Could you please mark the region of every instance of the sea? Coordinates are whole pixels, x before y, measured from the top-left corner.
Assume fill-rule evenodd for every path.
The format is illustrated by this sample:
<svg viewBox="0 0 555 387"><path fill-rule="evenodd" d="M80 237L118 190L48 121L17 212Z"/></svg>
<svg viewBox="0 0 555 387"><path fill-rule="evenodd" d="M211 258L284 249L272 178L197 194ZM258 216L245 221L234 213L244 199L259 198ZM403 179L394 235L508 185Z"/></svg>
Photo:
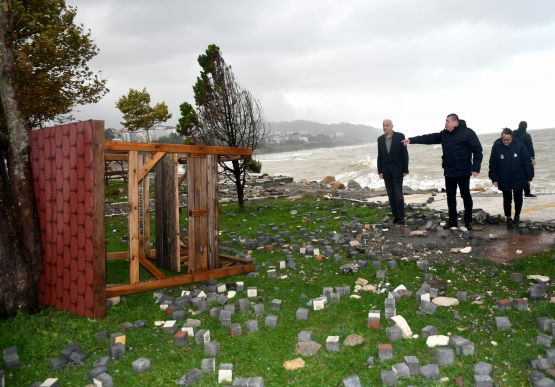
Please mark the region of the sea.
<svg viewBox="0 0 555 387"><path fill-rule="evenodd" d="M262 172L272 176L279 175L293 177L294 181L304 179L308 181L319 181L327 176L335 176L336 180L346 184L351 180L358 182L361 186L373 189L384 189L384 182L379 177L377 171L377 142L360 145L313 149L288 152L255 155L256 159L262 163ZM444 188L444 182L443 171L441 167L441 145L422 145L410 144L408 149L409 153L409 173L404 180L404 185L413 189L432 190L439 190ZM555 129L528 130L532 137L536 156L535 177L531 185L532 192L555 194ZM472 189L478 189L487 192L499 192L492 184L488 177L488 164L492 146L495 140L500 137L500 133L479 135L483 150L483 159L481 171L478 177L472 177L470 184Z"/></svg>

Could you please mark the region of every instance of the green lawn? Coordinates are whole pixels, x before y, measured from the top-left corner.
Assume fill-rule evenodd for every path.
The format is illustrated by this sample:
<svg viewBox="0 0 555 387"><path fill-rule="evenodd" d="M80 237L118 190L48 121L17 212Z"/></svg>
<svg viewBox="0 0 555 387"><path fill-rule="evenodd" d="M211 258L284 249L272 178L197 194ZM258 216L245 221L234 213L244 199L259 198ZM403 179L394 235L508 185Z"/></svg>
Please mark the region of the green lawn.
<svg viewBox="0 0 555 387"><path fill-rule="evenodd" d="M355 274L346 275L338 274L339 265L347 261L319 260L300 256L298 248L304 240L296 234L301 227L310 232L321 228L323 238L356 216L362 223L373 223L384 217L384 210L369 208L359 204L308 197L301 200L267 200L247 203L247 210L241 213L234 204L221 204L221 240L223 245L241 250L240 244L229 244L230 232L253 239L264 223L268 232L272 223L281 231L287 230L294 238L289 244L293 245L298 269L281 271L280 275L287 274L288 279L267 279L265 266L256 278L245 275L222 279L226 284L244 280L246 287L256 286L266 313L280 316L275 329L264 328L264 316L258 317L260 332L245 334L243 321L256 318L253 312L235 314L232 321L242 323L243 335L231 338L226 329L206 312L190 317L201 319L203 329L209 329L213 340L220 342L222 350L215 363L234 363L234 377L262 376L266 386L339 386L343 377L356 372L364 385L381 385L380 372L403 360L403 356L415 354L423 365L433 362L434 349L427 348L422 337L393 343L395 359L381 362L377 357L377 344L388 342L385 329L390 325L383 316L384 295L362 292L360 300L343 297L339 304L327 304L323 311L311 311L309 321L296 321L295 311L309 300L321 295L324 286L354 285L356 278L362 277L377 285L376 270L370 266ZM107 355L107 342L95 340L95 332L106 330L110 333L121 331L120 324L141 319L147 320L147 327L127 331L127 352L124 357L113 361L108 370L117 386L170 386L191 368L199 368L204 357L203 347L192 342L184 348L174 347L171 336L154 327L154 321L168 319L155 303L152 292L123 297L120 305L110 308L105 319L91 320L47 308L32 316L23 313L11 319L0 321L0 348L16 345L23 365L15 370L5 370L7 386L24 386L56 376L64 386L82 386L88 383L87 374L95 360ZM456 357L455 364L441 368L441 376L450 377L463 376L467 385L472 385L472 365L480 360L493 363L495 384L513 386L528 385L529 360L544 354L545 349L536 344L536 316L555 316L555 305L546 302L530 302L530 312L496 312L497 297L527 297L530 283L517 284L508 280L510 272L555 276L555 251L525 257L508 265L496 265L486 260L475 260L470 266L462 261L435 263L430 270L434 276L450 282L446 294L454 297L458 290L467 290L471 301L475 295L482 295L483 305L474 305L469 302L450 308L438 308L434 315L418 315L415 296L403 297L396 303L397 313L404 316L415 334L427 325L434 325L441 334L457 334L472 341L477 349L474 357ZM294 352L297 335L302 330L310 331L323 348L315 356L305 358L306 368L295 371L285 371L281 363L300 356ZM394 286L402 284L414 293L425 280L413 261L398 260L398 269L387 271L387 281ZM48 358L58 356L64 345L77 341L90 356L86 362L60 371L49 371ZM109 251L121 251L128 247L119 241L126 232L126 218L107 218L106 229ZM363 345L351 348L342 345L339 353L328 353L325 348L326 336L339 335L342 342L351 332L361 335L366 339ZM286 257L279 246L272 251L253 250L252 255L259 265L275 264ZM108 280L114 282L127 278L127 267L124 262L109 262ZM367 329L367 313L373 309L382 309L382 326L380 332ZM140 357L148 357L152 363L152 370L142 375L133 374L131 362ZM494 316L508 315L515 331L496 331ZM205 375L197 385L212 386L217 384L217 374ZM400 381L398 385L433 385L417 377ZM202 283L164 290L167 294L178 296L183 289L193 289ZM274 298L283 300L282 311L272 312L269 306ZM366 368L368 356L375 356L375 367ZM548 294L554 294L554 285L548 285ZM246 297L246 292L237 294L236 299Z"/></svg>

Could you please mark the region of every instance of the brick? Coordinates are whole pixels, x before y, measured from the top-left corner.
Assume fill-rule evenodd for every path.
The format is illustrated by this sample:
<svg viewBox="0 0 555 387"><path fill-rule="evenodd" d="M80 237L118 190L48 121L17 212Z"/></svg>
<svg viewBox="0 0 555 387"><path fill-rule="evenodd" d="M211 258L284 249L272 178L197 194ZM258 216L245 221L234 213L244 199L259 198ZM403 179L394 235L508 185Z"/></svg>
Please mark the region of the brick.
<svg viewBox="0 0 555 387"><path fill-rule="evenodd" d="M328 336L326 340L326 349L330 352L338 352L339 350L340 343L339 340L339 336Z"/></svg>
<svg viewBox="0 0 555 387"><path fill-rule="evenodd" d="M137 373L143 373L149 371L151 368L151 363L149 359L147 358L139 358L132 362L132 367L134 372Z"/></svg>
<svg viewBox="0 0 555 387"><path fill-rule="evenodd" d="M393 349L391 344L387 343L382 343L384 344L379 344L377 345L378 351L378 356L381 360L385 360L392 359L393 357Z"/></svg>

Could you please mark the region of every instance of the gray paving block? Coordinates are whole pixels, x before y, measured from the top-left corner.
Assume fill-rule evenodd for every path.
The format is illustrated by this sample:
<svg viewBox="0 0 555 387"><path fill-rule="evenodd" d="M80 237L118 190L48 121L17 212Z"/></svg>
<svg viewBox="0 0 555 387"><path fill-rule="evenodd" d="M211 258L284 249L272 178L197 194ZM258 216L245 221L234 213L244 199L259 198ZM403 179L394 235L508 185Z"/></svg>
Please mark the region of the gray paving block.
<svg viewBox="0 0 555 387"><path fill-rule="evenodd" d="M440 375L439 366L436 364L430 364L420 367L420 373L424 379L431 380L438 380L440 379Z"/></svg>
<svg viewBox="0 0 555 387"><path fill-rule="evenodd" d="M340 341L339 336L328 336L326 340L326 349L330 352L339 352L340 346Z"/></svg>
<svg viewBox="0 0 555 387"><path fill-rule="evenodd" d="M105 366L98 366L100 367L95 367L90 370L87 374L89 381L91 381L92 382L94 378L103 373L107 373L108 371L107 367Z"/></svg>
<svg viewBox="0 0 555 387"><path fill-rule="evenodd" d="M459 301L460 302L466 302L468 299L468 295L467 291L457 291L456 296L456 297Z"/></svg>
<svg viewBox="0 0 555 387"><path fill-rule="evenodd" d="M368 368L373 367L374 363L374 358L373 356L369 356L366 363Z"/></svg>
<svg viewBox="0 0 555 387"><path fill-rule="evenodd" d="M264 382L262 377L252 377L250 378L235 378L233 382L232 386L247 387L262 387L264 386Z"/></svg>
<svg viewBox="0 0 555 387"><path fill-rule="evenodd" d="M60 353L60 356L64 357L64 358L69 360L70 355L75 351L79 350L80 348L79 344L75 343L71 343L69 344L64 346L64 347ZM119 335L123 335L121 332Z"/></svg>
<svg viewBox="0 0 555 387"><path fill-rule="evenodd" d="M513 308L519 311L528 311L529 307L528 304L528 300L523 298L515 298L517 299L513 299L512 304Z"/></svg>
<svg viewBox="0 0 555 387"><path fill-rule="evenodd" d="M431 302L425 301L426 300L422 300L420 301L419 310L427 314L433 315L435 313L437 306Z"/></svg>
<svg viewBox="0 0 555 387"><path fill-rule="evenodd" d="M259 330L258 321L256 320L247 320L245 323L245 329L247 333L250 333L255 332Z"/></svg>
<svg viewBox="0 0 555 387"><path fill-rule="evenodd" d="M552 346L553 338L552 336L541 333L537 335L537 344L542 345L546 347L550 347Z"/></svg>
<svg viewBox="0 0 555 387"><path fill-rule="evenodd" d="M404 356L404 361L407 366L408 366L410 377L419 375L420 371L420 366L418 357L414 356Z"/></svg>
<svg viewBox="0 0 555 387"><path fill-rule="evenodd" d="M265 318L265 326L269 328L274 328L277 326L278 320L278 316L274 315L267 315Z"/></svg>
<svg viewBox="0 0 555 387"><path fill-rule="evenodd" d="M393 342L397 341L402 340L403 336L403 333L401 329L396 325L386 328L386 336L388 337L389 341Z"/></svg>
<svg viewBox="0 0 555 387"><path fill-rule="evenodd" d="M98 375L93 379L93 383L97 386L104 387L113 387L114 383L111 375L107 373L103 373L99 375Z"/></svg>
<svg viewBox="0 0 555 387"><path fill-rule="evenodd" d="M308 320L309 310L305 308L298 308L296 312L296 319L299 320Z"/></svg>
<svg viewBox="0 0 555 387"><path fill-rule="evenodd" d="M15 353L4 354L3 359L4 367L7 369L14 369L19 367L20 363L19 354Z"/></svg>
<svg viewBox="0 0 555 387"><path fill-rule="evenodd" d="M105 330L100 331L95 333L95 337L97 341L101 341L106 340L108 336L108 332Z"/></svg>
<svg viewBox="0 0 555 387"><path fill-rule="evenodd" d="M78 350L71 353L68 360L73 363L78 364L82 363L87 360L87 359L89 355L86 353L80 350Z"/></svg>
<svg viewBox="0 0 555 387"><path fill-rule="evenodd" d="M146 325L146 320L137 320L133 322L134 329L135 328L144 328Z"/></svg>
<svg viewBox="0 0 555 387"><path fill-rule="evenodd" d="M241 325L238 323L232 323L229 327L229 335L233 337L241 335L242 331L241 329Z"/></svg>
<svg viewBox="0 0 555 387"><path fill-rule="evenodd" d="M264 304L256 304L254 305L253 306L253 310L256 316L258 316L264 314Z"/></svg>
<svg viewBox="0 0 555 387"><path fill-rule="evenodd" d="M397 374L395 371L389 370L382 370L381 373L381 380L383 385L388 386L394 386L397 384L398 378Z"/></svg>
<svg viewBox="0 0 555 387"><path fill-rule="evenodd" d="M53 370L57 370L61 369L65 367L67 363L66 359L60 356L61 357L58 357L50 358L50 368Z"/></svg>
<svg viewBox="0 0 555 387"><path fill-rule="evenodd" d="M215 358L206 358L201 360L201 368L204 373L211 373L215 372L216 366Z"/></svg>
<svg viewBox="0 0 555 387"><path fill-rule="evenodd" d="M219 319L219 315L222 309L223 308L218 307L214 307L210 309L209 313L210 317L214 318Z"/></svg>
<svg viewBox="0 0 555 387"><path fill-rule="evenodd" d="M176 382L177 385L184 386L188 386L193 384L201 380L203 376L203 372L199 369L198 368L194 368L190 370L177 381Z"/></svg>
<svg viewBox="0 0 555 387"><path fill-rule="evenodd" d="M493 380L490 375L474 375L474 382L473 386L476 387L494 387Z"/></svg>
<svg viewBox="0 0 555 387"><path fill-rule="evenodd" d="M149 359L147 358L139 358L132 362L132 367L134 372L137 373L143 373L149 371L151 368L151 363Z"/></svg>
<svg viewBox="0 0 555 387"><path fill-rule="evenodd" d="M434 359L436 364L440 366L444 366L449 365L454 363L455 356L455 352L452 348L444 347L436 347L434 353Z"/></svg>
<svg viewBox="0 0 555 387"><path fill-rule="evenodd" d="M297 338L299 343L300 342L308 341L312 340L312 332L308 331L302 331L298 334Z"/></svg>
<svg viewBox="0 0 555 387"><path fill-rule="evenodd" d="M508 318L509 317L503 316L497 316L499 317L495 317L495 321L497 329L500 330L510 330L512 326Z"/></svg>
<svg viewBox="0 0 555 387"><path fill-rule="evenodd" d="M545 332L549 332L551 331L551 327L553 323L555 320L552 319L548 317L537 317L536 320L536 325L537 327Z"/></svg>
<svg viewBox="0 0 555 387"><path fill-rule="evenodd" d="M555 365L555 348L548 348L545 350L545 354L547 358L549 358Z"/></svg>
<svg viewBox="0 0 555 387"><path fill-rule="evenodd" d="M425 339L430 336L437 335L438 333L438 329L430 325L428 325L421 329L421 336Z"/></svg>
<svg viewBox="0 0 555 387"><path fill-rule="evenodd" d="M396 374L399 380L400 379L410 378L410 370L407 364L405 363L397 363L392 366L392 369Z"/></svg>
<svg viewBox="0 0 555 387"><path fill-rule="evenodd" d="M122 357L125 353L125 345L121 343L115 343L109 345L109 354L111 358L118 358Z"/></svg>
<svg viewBox="0 0 555 387"><path fill-rule="evenodd" d="M282 300L277 299L273 299L271 302L271 310L276 311L280 311L282 306Z"/></svg>
<svg viewBox="0 0 555 387"><path fill-rule="evenodd" d="M355 374L344 377L342 380L344 387L362 387L360 380L358 375Z"/></svg>
<svg viewBox="0 0 555 387"><path fill-rule="evenodd" d="M215 357L219 354L220 350L220 343L215 341L211 341L209 342L204 344L204 354L207 356L211 357Z"/></svg>
<svg viewBox="0 0 555 387"><path fill-rule="evenodd" d="M105 356L100 358L94 362L93 367L108 367L111 363L110 357L109 356Z"/></svg>
<svg viewBox="0 0 555 387"><path fill-rule="evenodd" d="M178 347L184 347L188 344L189 340L188 334L181 330L177 332L176 333L173 338L173 343Z"/></svg>

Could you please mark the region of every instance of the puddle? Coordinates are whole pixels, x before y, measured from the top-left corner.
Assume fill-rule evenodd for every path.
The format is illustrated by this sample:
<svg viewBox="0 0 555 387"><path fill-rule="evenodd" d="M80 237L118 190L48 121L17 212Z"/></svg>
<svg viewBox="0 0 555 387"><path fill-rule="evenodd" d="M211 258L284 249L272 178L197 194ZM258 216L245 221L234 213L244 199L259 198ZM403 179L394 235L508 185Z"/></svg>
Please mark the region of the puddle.
<svg viewBox="0 0 555 387"><path fill-rule="evenodd" d="M489 242L485 250L487 258L492 261L498 263L508 262L519 257L529 255L546 250L551 249L555 247L555 233L551 232L541 232L533 234L523 234L514 230L507 230L499 226L490 231L498 235L498 239ZM516 253L517 250L522 250L521 254Z"/></svg>

